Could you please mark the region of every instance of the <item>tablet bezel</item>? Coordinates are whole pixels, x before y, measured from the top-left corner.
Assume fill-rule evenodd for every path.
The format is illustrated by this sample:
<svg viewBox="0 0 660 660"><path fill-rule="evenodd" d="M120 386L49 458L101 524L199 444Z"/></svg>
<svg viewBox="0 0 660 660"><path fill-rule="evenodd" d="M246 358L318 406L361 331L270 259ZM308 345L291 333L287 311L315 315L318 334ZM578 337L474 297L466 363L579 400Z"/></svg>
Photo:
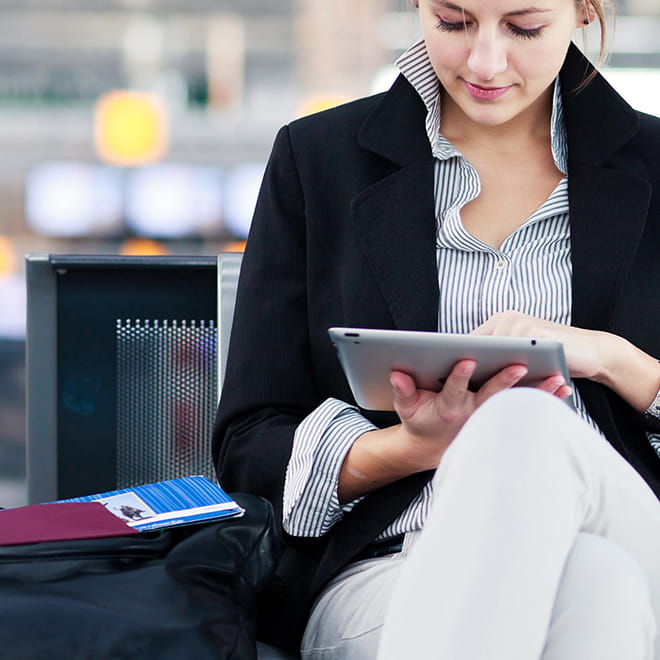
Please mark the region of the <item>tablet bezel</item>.
<svg viewBox="0 0 660 660"><path fill-rule="evenodd" d="M562 344L558 340L524 337L439 333L433 332L372 329L349 327L330 327L328 332L357 403L364 410L393 410L391 386L389 380L389 373L395 369L411 374L420 388L438 391L453 366L461 359L474 359L478 363L471 384L476 388L504 367L513 364L525 364L529 372L517 385L533 386L549 376L560 373L569 384L569 377Z"/></svg>

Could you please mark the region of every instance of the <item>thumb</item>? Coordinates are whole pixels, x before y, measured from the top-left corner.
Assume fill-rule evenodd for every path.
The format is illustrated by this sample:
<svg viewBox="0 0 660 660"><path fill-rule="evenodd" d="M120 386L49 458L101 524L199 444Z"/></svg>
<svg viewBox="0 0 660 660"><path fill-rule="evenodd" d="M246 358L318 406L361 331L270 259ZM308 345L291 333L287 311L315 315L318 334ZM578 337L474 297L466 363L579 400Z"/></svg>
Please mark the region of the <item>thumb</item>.
<svg viewBox="0 0 660 660"><path fill-rule="evenodd" d="M393 396L394 406L396 410L406 409L412 406L416 403L418 397L417 388L412 377L404 372L396 371L390 372L390 381L393 391Z"/></svg>

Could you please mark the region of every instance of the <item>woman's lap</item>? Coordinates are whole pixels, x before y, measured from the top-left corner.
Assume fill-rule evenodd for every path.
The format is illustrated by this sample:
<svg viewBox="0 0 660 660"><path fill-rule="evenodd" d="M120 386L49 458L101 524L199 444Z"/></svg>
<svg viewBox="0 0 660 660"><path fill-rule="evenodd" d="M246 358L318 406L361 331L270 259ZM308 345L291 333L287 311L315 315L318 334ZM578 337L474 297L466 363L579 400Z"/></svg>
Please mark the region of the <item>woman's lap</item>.
<svg viewBox="0 0 660 660"><path fill-rule="evenodd" d="M391 614L385 636L399 649L391 657L407 650L406 636L434 638L442 608L435 605L464 582L466 565L482 564L468 577L473 580L471 596L445 599L446 617L451 620L457 607L465 609L462 623L448 624L461 628L460 639L474 638L483 625L490 623L493 607L500 597L489 598L488 590L504 591L491 556L500 552L504 561L518 552L518 559L507 569L510 581L537 581L541 573L538 589L521 586L518 607L513 609L516 626L500 620L509 629L497 642L511 638L528 617L535 618L537 631L521 657L540 656L550 622L562 570L571 560L573 546L583 531L606 537L640 563L646 577L650 557L645 557L646 531L635 519L638 511L626 509L626 501L642 509L641 518L651 520L656 530L649 530L649 551L653 554L660 541L658 505L654 496L648 499L644 483L610 447L564 409L543 398L518 393L502 397L500 405L486 406L484 437L476 433L481 416L477 414L464 442L460 439L448 454L458 454L447 461L445 477L439 472L437 495L443 503L433 507L424 533L409 535L402 554L363 562L348 567L328 586L312 613L303 645L304 657L322 660L338 658L375 658L383 624L397 577L401 574L404 588L396 587L395 621L413 620L412 634L403 624L392 637ZM515 420L517 437L498 443L494 436L511 427L511 420L497 418L498 407L510 418L513 403L531 405L532 418L538 413L542 424L552 421L552 431L581 436L574 442L555 443L547 428L543 430L543 441L532 436L537 419ZM553 499L545 495L546 488L561 495L564 485L557 489L554 478L563 478L576 501L565 500L557 505L564 515L582 519L574 528L559 516L544 529L548 513L534 507L554 507ZM448 475L456 487L456 478L475 462L481 463L476 481L469 475L455 489L456 500L442 482ZM529 510L518 506L519 525L508 528L508 509L527 491L531 491ZM481 509L500 518L481 548L471 547L479 536L479 526L491 524ZM426 551L412 554L420 569L400 571L408 551L418 539ZM513 539L520 531L523 524L536 528L536 545L525 546L527 532L512 546ZM415 615L409 612L421 606L421 625L415 630ZM650 580L657 608L657 572ZM587 494L583 492L585 482L589 490L600 490L605 483L606 493ZM442 560L451 570L433 570ZM455 538L446 538L447 520ZM433 586L428 574L440 573ZM589 497L606 502L591 504ZM463 511L464 500L473 500ZM515 455L515 460L507 461L508 453ZM400 606L405 599L411 606ZM581 475L583 469L594 474ZM455 647L453 660L458 660Z"/></svg>
<svg viewBox="0 0 660 660"><path fill-rule="evenodd" d="M337 577L324 591L317 601L309 619L301 647L301 657L317 660L361 660L365 658L375 658L386 609L391 593L394 576L400 563L383 557L352 564Z"/></svg>
<svg viewBox="0 0 660 660"><path fill-rule="evenodd" d="M317 600L310 616L301 647L301 657L312 660L362 660L376 657L380 633L394 582L398 573L405 550L405 543L403 552L382 557L358 562L350 565L331 581Z"/></svg>

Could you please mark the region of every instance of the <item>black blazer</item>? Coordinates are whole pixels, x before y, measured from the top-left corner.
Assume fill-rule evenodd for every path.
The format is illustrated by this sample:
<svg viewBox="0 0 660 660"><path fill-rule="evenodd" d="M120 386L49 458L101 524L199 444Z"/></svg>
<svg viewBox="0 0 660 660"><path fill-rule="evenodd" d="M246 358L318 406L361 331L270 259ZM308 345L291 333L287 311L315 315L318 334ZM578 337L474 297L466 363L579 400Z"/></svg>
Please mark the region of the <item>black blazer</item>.
<svg viewBox="0 0 660 660"><path fill-rule="evenodd" d="M414 89L400 75L390 91L293 122L278 133L267 169L244 256L224 387L214 434L214 459L224 488L252 492L270 499L281 519L283 482L295 428L301 419L328 397L354 402L327 335L330 325L437 331L438 281L436 264L432 153L425 130L425 107ZM573 277L573 325L622 335L647 353L660 357L660 119L634 112L599 75L581 93L574 92L591 67L573 45L560 74L569 148L569 191ZM279 572L279 588L271 592L268 639L296 646L311 599L328 578L374 538L412 499L430 476L426 473L411 476L369 495L322 539L295 539L284 535L285 549ZM645 437L639 415L610 390L586 380L576 384L589 411L612 444L660 495L660 461ZM397 423L393 413L364 413L379 426Z"/></svg>

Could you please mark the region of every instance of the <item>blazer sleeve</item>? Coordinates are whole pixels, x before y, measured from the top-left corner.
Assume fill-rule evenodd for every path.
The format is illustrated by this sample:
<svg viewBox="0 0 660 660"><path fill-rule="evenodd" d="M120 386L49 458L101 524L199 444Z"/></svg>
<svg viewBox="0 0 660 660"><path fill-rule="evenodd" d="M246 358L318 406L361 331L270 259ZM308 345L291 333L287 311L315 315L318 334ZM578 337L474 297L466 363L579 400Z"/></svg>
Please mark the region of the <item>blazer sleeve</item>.
<svg viewBox="0 0 660 660"><path fill-rule="evenodd" d="M305 200L292 154L288 127L283 127L278 134L265 172L242 263L224 383L213 435L213 456L220 482L228 491L247 491L264 497L272 502L280 520L284 479L296 428L303 418L322 402L316 388L310 351L307 314Z"/></svg>

